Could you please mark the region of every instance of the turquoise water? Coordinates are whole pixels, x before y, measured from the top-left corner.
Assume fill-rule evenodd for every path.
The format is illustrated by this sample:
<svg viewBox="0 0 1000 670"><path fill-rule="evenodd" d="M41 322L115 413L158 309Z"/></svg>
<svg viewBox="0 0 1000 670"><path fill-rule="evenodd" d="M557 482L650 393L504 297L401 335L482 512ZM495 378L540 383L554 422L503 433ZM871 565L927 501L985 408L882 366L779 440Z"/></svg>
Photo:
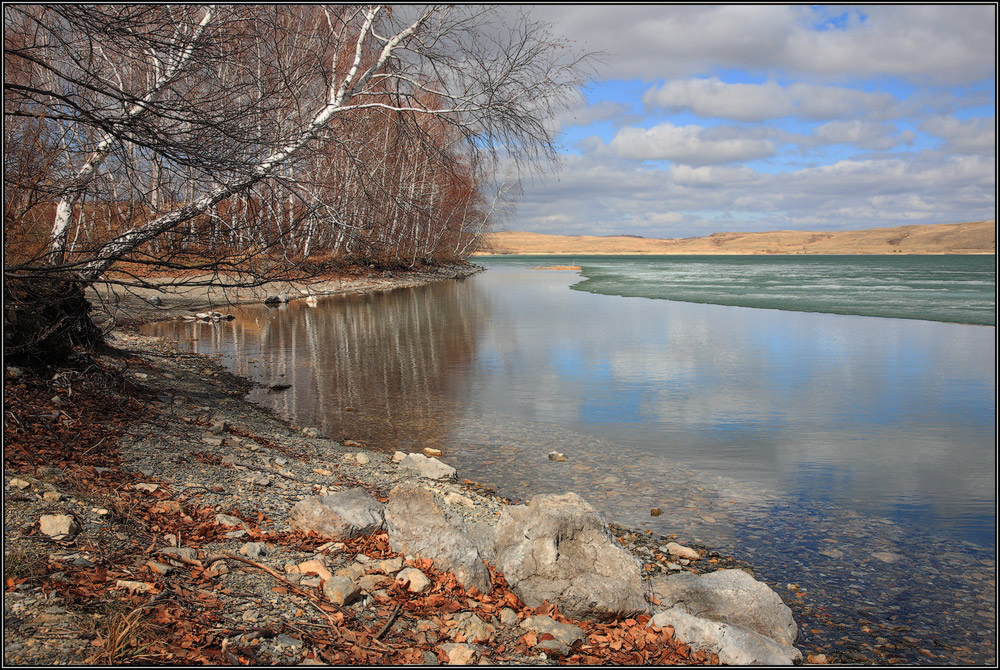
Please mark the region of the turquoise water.
<svg viewBox="0 0 1000 670"><path fill-rule="evenodd" d="M698 303L812 312L929 320L995 326L995 256L811 256L743 256L535 256L529 257L493 256L480 259L491 265L581 265L584 279L571 288L598 294L661 299Z"/></svg>

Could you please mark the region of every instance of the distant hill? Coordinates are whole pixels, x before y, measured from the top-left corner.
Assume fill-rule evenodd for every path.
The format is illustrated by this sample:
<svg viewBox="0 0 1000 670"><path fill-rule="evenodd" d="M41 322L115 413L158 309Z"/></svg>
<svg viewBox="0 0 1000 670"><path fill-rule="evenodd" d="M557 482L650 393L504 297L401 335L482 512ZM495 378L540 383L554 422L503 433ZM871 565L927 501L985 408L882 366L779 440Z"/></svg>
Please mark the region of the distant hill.
<svg viewBox="0 0 1000 670"><path fill-rule="evenodd" d="M631 235L607 236L564 236L512 231L493 233L487 236L478 254L815 254L995 254L995 221L949 224L927 224L849 231L822 232L812 231L781 231L746 233L716 233L707 237L676 239L643 238Z"/></svg>

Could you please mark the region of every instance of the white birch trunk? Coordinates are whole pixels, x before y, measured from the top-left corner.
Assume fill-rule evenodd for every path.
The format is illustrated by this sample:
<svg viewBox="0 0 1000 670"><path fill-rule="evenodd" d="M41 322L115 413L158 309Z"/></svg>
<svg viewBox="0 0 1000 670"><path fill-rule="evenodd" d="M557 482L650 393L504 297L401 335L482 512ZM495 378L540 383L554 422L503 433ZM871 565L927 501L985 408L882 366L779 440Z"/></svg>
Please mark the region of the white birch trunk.
<svg viewBox="0 0 1000 670"><path fill-rule="evenodd" d="M53 265L63 262L67 236L73 209L83 190L90 182L109 155L114 138L110 132L105 134L85 163L70 182L68 190L58 203L55 217L50 235L50 249ZM129 108L120 123L124 125L141 117L148 109L148 104L154 100L166 86L181 73L189 61L194 45L206 26L211 22L216 7L210 6L188 42L181 50L176 60L167 67L141 99Z"/></svg>

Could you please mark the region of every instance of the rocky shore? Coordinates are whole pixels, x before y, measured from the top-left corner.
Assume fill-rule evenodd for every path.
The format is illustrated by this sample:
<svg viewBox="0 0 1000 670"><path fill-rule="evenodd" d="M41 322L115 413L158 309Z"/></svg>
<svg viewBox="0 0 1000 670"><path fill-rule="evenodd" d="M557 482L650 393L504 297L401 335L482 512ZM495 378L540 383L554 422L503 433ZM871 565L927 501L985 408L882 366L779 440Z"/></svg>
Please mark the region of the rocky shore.
<svg viewBox="0 0 1000 670"><path fill-rule="evenodd" d="M463 477L433 452L384 454L352 441L334 442L314 428L293 425L242 399L251 386L206 357L179 351L172 343L119 329L109 339L116 351L96 360L109 384L88 385L94 374L62 372L47 380L6 368L5 525L5 664L119 663L308 664L788 664L801 662L791 611L769 587L753 579L751 566L675 537L657 537L611 525L577 494L538 496L520 506ZM170 303L132 295L134 320L183 315L220 304L189 294ZM312 286L305 295L377 288L448 277L437 272L431 277L366 277L350 286Z"/></svg>

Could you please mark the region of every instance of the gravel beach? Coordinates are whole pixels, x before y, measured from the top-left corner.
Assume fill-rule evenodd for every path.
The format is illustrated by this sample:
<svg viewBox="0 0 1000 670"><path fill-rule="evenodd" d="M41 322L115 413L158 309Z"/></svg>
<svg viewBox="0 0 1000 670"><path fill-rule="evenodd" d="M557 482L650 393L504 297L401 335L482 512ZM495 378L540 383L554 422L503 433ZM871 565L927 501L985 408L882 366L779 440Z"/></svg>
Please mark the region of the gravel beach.
<svg viewBox="0 0 1000 670"><path fill-rule="evenodd" d="M395 485L406 483L435 491L466 521L495 524L507 499L468 479L429 480L399 466L390 455L325 438L315 428L294 425L243 399L252 383L232 375L210 358L180 351L170 342L137 334L127 326L108 335L113 351L94 359L107 383L88 389L83 373L65 372L45 380L8 367L5 378L9 425L23 431L5 441L5 665L153 663L293 664L476 663L498 664L607 663L711 663L718 658L692 649L665 630L649 626L648 615L608 624L569 620L547 606L526 608L495 573L491 594L468 593L428 561L408 560L389 550L384 530L346 542L332 542L291 529L289 511L301 499L356 486L383 502ZM643 563L644 578L681 571L704 573L725 567L751 570L750 566L696 545L697 560L679 559L664 548L677 537L656 537L610 524L611 533ZM219 309L219 302L187 293L151 306L148 295L134 294L116 303L130 325L161 317L177 318L205 308ZM382 289L453 277L476 268L312 286L317 293ZM525 626L532 616L580 627L582 637L573 648L554 649L551 635ZM348 574L362 585L358 598L342 605L332 604L320 588L331 574ZM431 581L427 592L414 596L394 574L407 565L421 570ZM476 625L489 632L481 641Z"/></svg>

